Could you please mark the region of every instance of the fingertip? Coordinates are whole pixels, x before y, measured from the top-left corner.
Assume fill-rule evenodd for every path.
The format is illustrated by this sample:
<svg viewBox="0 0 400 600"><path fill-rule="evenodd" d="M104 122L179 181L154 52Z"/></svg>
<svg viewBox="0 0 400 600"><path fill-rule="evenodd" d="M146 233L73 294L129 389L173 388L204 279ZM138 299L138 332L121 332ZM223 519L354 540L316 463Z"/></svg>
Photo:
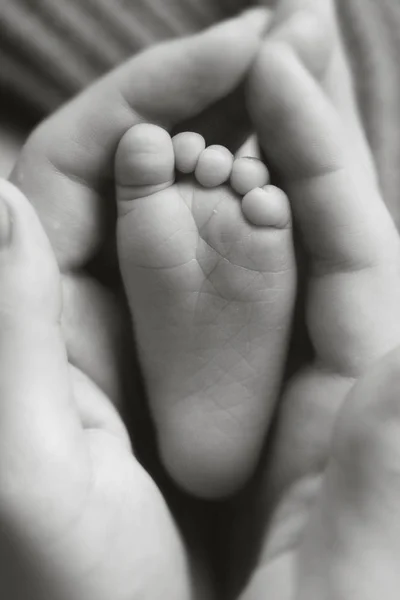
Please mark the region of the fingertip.
<svg viewBox="0 0 400 600"><path fill-rule="evenodd" d="M23 315L41 315L44 320L57 320L60 314L61 304L59 281L59 270L50 243L32 206L26 197L18 188L8 181L0 180L0 279L2 294L1 300L4 305L10 305L12 313Z"/></svg>
<svg viewBox="0 0 400 600"><path fill-rule="evenodd" d="M207 30L200 33L199 36L216 37L227 37L229 42L233 37L237 42L256 46L264 38L267 32L273 16L273 11L267 7L261 6L253 6L244 10L238 14L228 19L223 20Z"/></svg>
<svg viewBox="0 0 400 600"><path fill-rule="evenodd" d="M40 248L46 247L46 249L50 248L50 244L33 207L25 195L21 192L19 188L12 183L4 179L0 179L0 196L1 206L0 229L0 246L5 247L5 246L32 247L30 252L31 256L38 252Z"/></svg>
<svg viewBox="0 0 400 600"><path fill-rule="evenodd" d="M198 80L201 85L197 85L191 90L196 92L197 97L196 110L186 117L199 114L199 88L204 99L208 96L207 106L224 97L231 92L238 86L250 67L256 55L271 19L271 11L261 7L250 9L231 19L223 21L191 38L187 38L187 62L192 63L191 76L192 81Z"/></svg>
<svg viewBox="0 0 400 600"><path fill-rule="evenodd" d="M25 204L30 205L26 197L17 186L12 183L6 179L0 178L0 198L5 202L11 204L15 204L20 205Z"/></svg>
<svg viewBox="0 0 400 600"><path fill-rule="evenodd" d="M272 26L269 41L283 43L293 49L298 57L307 69L319 80L323 75L334 47L335 19L332 3L328 0L321 2L317 0L312 0L306 4L301 0L297 0L281 4L276 12L274 22Z"/></svg>
<svg viewBox="0 0 400 600"><path fill-rule="evenodd" d="M246 28L252 30L255 35L262 39L266 34L271 21L272 15L272 11L266 7L252 7L242 12L237 18L240 22L244 23Z"/></svg>

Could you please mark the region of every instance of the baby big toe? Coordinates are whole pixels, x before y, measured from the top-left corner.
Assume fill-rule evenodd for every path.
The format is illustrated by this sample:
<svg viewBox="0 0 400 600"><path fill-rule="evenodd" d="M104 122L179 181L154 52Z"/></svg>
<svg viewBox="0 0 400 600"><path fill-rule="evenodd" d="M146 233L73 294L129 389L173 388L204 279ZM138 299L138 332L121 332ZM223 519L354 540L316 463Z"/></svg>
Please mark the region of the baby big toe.
<svg viewBox="0 0 400 600"><path fill-rule="evenodd" d="M122 138L117 149L115 164L115 173L117 189L117 202L124 202L148 196L168 187L174 182L175 164L173 144L170 135L163 128L150 124L139 124L128 130Z"/></svg>

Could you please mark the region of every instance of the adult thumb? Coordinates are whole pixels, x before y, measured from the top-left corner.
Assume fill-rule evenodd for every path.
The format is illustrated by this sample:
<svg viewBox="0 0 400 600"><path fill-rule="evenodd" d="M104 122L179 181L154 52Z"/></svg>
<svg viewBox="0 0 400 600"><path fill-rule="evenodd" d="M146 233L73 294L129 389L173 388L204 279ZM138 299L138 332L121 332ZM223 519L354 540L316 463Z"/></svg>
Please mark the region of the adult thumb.
<svg viewBox="0 0 400 600"><path fill-rule="evenodd" d="M313 511L300 552L300 592L295 600L319 600L326 598L376 600L383 597L387 600L394 600L400 597L400 573L398 567L400 552L400 350L396 349L359 380L349 395L337 425L332 456L325 477L321 494Z"/></svg>

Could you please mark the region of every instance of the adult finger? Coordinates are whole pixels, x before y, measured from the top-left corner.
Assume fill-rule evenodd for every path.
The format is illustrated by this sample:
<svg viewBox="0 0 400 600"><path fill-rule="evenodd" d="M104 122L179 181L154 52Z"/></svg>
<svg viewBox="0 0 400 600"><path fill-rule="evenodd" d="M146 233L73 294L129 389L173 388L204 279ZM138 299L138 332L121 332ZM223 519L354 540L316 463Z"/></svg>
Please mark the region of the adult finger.
<svg viewBox="0 0 400 600"><path fill-rule="evenodd" d="M361 598L365 600L376 600L381 597L390 600L398 599L400 592L400 575L398 567L398 558L400 554L400 407L399 400L400 378L400 349L396 349L384 358L361 379L357 383L349 395L336 427L332 456L317 503L313 510L299 554L299 578L301 590L295 598L299 600L317 600L328 597L350 600Z"/></svg>
<svg viewBox="0 0 400 600"><path fill-rule="evenodd" d="M82 456L84 451L82 429L74 404L70 382L67 356L59 322L61 311L61 292L58 269L49 243L32 208L26 198L13 186L7 182L0 180L0 283L1 289L0 312L0 487L3 492L8 473L39 491L40 484L31 480L38 471L45 473L45 469L34 468L44 464L58 465L53 469L57 478L65 478L60 465L82 464Z"/></svg>
<svg viewBox="0 0 400 600"><path fill-rule="evenodd" d="M60 265L64 268L80 266L93 254L102 240L109 216L99 197L107 192L106 181L111 174L113 154L122 134L134 124L146 120L171 129L180 122L196 115L235 89L247 71L256 54L266 25L268 13L262 9L253 9L234 19L225 22L195 36L164 43L140 54L95 84L40 126L29 139L10 179L27 195L37 211L53 246Z"/></svg>

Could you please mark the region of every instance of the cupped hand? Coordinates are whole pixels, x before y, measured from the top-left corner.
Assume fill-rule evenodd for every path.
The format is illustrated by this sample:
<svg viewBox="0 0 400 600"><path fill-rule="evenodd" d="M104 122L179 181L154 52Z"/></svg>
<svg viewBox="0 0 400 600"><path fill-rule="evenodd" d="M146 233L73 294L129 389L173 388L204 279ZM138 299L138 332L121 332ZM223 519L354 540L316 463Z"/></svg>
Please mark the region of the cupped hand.
<svg viewBox="0 0 400 600"><path fill-rule="evenodd" d="M47 451L33 441L28 445L39 456L33 467L25 462L19 481L12 462L7 468L14 490L10 504L16 507L13 523L21 523L21 513L26 512L26 533L34 538L45 553L39 562L42 568L38 591L47 575L47 567L65 577L65 585L55 576L52 597L56 598L56 588L66 586L66 597L90 597L88 589L93 585L93 596L102 589L94 584L96 572L101 580L109 579L106 597L115 597L110 587L133 585L140 560L144 578L140 580L146 597L155 598L160 586L168 597L192 596L194 586L188 591L187 557L172 519L156 486L132 455L125 428L110 403L121 404L125 391L125 361L131 345L127 324L129 318L115 283L118 277L113 255L114 205L112 195L114 151L122 133L133 124L145 120L157 122L168 128L178 127L181 120L193 118L207 129L212 125L214 135L230 139L236 114L212 105L235 89L255 57L268 14L255 10L194 37L167 43L143 53L112 73L42 124L28 140L10 178L27 196L41 219L62 271L62 327L70 368L63 381L72 389L76 407L68 407L69 419L75 422L62 454L63 463L56 458L48 460ZM26 498L18 486L27 476L40 480L49 513L54 515L54 523L38 518L42 503L33 496L33 484L28 484ZM87 499L81 497L88 492L93 480L99 488L88 497L88 515L95 515L93 522L84 525L75 537L71 523L81 520L79 511ZM54 561L44 548L47 534L55 543ZM103 567L109 555L115 556L109 567L119 569L118 577ZM119 531L118 549L110 543L114 527ZM83 568L79 568L80 555L73 550L75 542L87 555L81 556ZM129 396L129 409L135 413L138 397ZM109 275L113 285L105 286L95 277L97 272L102 280ZM56 544L61 544L67 553L57 560ZM109 423L118 430L118 436L108 434ZM63 473L63 494L60 487L58 473ZM54 432L63 429L61 415ZM24 413L30 396L21 407L20 416ZM55 402L54 419L61 404ZM166 593L165 583L171 585L172 592ZM129 569L131 573L129 583L124 580ZM133 539L132 549L123 545ZM72 536L62 537L69 528ZM59 512L50 508L59 503ZM68 437L67 426L61 439ZM204 582L199 580L195 587L201 587ZM64 559L68 571L62 569ZM21 503L14 502L21 495Z"/></svg>
<svg viewBox="0 0 400 600"><path fill-rule="evenodd" d="M0 276L2 291L0 306L0 374L1 386L0 421L0 552L2 558L1 597L44 599L129 600L133 598L153 599L166 597L187 600L192 597L192 583L188 560L179 532L161 494L152 480L135 458L125 426L109 400L89 378L69 364L60 324L61 294L59 271L48 241L34 211L24 196L8 182L1 182Z"/></svg>
<svg viewBox="0 0 400 600"><path fill-rule="evenodd" d="M282 24L278 24L262 50L249 77L249 106L262 149L288 194L307 260L303 319L312 348L308 356L305 333L297 346L305 363L285 385L274 429L268 442L266 462L260 467L262 475L237 507L240 523L237 532L237 562L243 563L243 556L252 556L246 577L238 583L242 600L378 599L383 592L387 598L398 597L400 584L395 563L400 541L397 509L399 490L397 481L399 444L397 439L398 413L396 402L400 357L397 347L400 341L400 239L381 196L370 154L354 106L348 76L330 2L299 2L286 2L286 6L307 8Z"/></svg>
<svg viewBox="0 0 400 600"><path fill-rule="evenodd" d="M161 44L138 55L102 79L39 126L27 141L11 176L11 181L27 195L38 214L54 249L62 273L68 275L64 281L64 328L70 360L92 378L118 404L122 396L121 348L126 329L126 316L113 292L108 292L92 277L88 277L88 266L96 256L97 265L91 272L100 273L100 279L116 280L118 270L114 253L115 204L113 200L113 163L115 150L122 135L129 127L144 120L160 124L170 130L188 119L196 118L201 126L213 129L213 134L228 139L236 127L236 111L227 111L226 106L218 106L218 102L237 88L256 55L269 14L262 9L255 9L195 36Z"/></svg>

